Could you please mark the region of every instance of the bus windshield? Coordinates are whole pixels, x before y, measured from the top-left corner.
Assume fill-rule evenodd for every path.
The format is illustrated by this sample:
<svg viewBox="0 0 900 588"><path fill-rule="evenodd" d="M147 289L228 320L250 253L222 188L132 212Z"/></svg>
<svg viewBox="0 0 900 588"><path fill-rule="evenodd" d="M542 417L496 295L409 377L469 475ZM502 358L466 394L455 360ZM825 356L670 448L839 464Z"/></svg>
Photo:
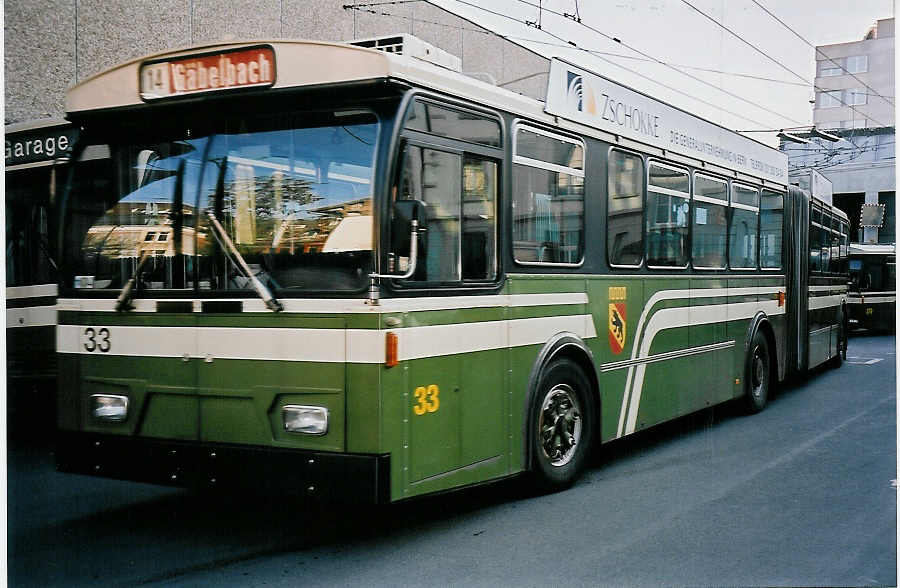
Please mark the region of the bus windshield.
<svg viewBox="0 0 900 588"><path fill-rule="evenodd" d="M170 138L124 141L120 133L86 149L75 173L87 163L92 148L106 153L110 178L104 188L74 189L67 202L64 252L67 257L69 287L88 290L120 290L132 279L137 290L242 291L252 287L246 268L267 287L282 294L364 289L372 263L372 193L374 158L379 125L375 114L362 110L306 113L290 116L226 118L199 133L198 128L184 129ZM247 265L237 263L236 256L243 258ZM213 219L225 230L215 229Z"/></svg>

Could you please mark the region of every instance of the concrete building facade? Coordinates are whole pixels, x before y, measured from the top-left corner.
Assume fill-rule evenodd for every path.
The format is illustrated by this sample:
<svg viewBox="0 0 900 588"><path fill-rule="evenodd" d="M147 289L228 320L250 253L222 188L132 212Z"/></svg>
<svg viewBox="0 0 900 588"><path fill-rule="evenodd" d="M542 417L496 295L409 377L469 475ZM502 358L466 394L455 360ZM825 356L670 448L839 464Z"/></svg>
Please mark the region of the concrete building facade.
<svg viewBox="0 0 900 588"><path fill-rule="evenodd" d="M861 41L820 46L816 47L816 99L813 111L813 121L818 129L834 129L888 127L895 125L894 90L895 70L894 45L894 18L878 20Z"/></svg>
<svg viewBox="0 0 900 588"><path fill-rule="evenodd" d="M833 203L847 213L851 221L851 240L867 243L895 243L895 161L895 119L894 90L895 85L894 18L880 20L868 30L862 40L816 47L817 76L815 82L818 89L812 118L816 127L838 137L839 141L829 141L807 132L792 133L810 141L804 144L782 140L781 149L789 155L789 175L792 183L800 183L815 169L833 183ZM880 204L885 208L882 227L858 229L862 204Z"/></svg>
<svg viewBox="0 0 900 588"><path fill-rule="evenodd" d="M485 29L426 2L369 4L344 0L132 0L128 2L110 2L102 0L10 0L5 3L5 124L63 116L65 90L74 84L123 61L167 49L221 41L260 39L309 39L337 41L402 33L410 33L462 59L463 71L486 77L509 89L539 99L544 98L550 61Z"/></svg>

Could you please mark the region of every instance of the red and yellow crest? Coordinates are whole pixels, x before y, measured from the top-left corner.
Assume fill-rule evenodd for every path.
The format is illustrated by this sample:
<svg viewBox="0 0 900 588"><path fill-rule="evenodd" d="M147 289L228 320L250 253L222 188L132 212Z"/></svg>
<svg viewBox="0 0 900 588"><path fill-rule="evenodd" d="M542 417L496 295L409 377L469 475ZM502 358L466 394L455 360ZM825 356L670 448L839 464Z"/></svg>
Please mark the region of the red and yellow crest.
<svg viewBox="0 0 900 588"><path fill-rule="evenodd" d="M626 304L623 302L619 303L609 303L609 321L608 323L610 348L614 354L620 354L624 349L627 335L626 328Z"/></svg>

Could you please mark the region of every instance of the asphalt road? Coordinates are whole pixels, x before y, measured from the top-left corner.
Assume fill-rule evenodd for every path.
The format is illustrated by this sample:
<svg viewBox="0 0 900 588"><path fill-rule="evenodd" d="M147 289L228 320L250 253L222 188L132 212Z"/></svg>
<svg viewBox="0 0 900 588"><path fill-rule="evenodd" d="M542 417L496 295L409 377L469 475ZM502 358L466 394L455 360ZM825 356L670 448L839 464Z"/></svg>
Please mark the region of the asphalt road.
<svg viewBox="0 0 900 588"><path fill-rule="evenodd" d="M742 416L734 406L717 407L603 447L583 479L571 490L553 495L532 495L516 480L372 510L343 506L319 507L270 497L200 495L180 490L55 473L49 450L35 445L13 446L8 453L8 565L10 586L136 585L197 586L463 585L468 586L850 585L897 586L897 482L895 350L894 336L858 336L850 339L849 360L840 368L817 371L807 381L785 388L759 416Z"/></svg>

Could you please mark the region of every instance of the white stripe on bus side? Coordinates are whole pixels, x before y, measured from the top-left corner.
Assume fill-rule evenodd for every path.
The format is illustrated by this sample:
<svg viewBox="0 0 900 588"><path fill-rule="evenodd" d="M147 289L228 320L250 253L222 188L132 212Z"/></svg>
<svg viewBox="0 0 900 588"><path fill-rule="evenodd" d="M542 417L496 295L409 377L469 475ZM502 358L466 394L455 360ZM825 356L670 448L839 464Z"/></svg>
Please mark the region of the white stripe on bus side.
<svg viewBox="0 0 900 588"><path fill-rule="evenodd" d="M57 284L43 284L39 285L10 287L6 287L6 296L7 300L37 297L49 297L58 295L58 288Z"/></svg>
<svg viewBox="0 0 900 588"><path fill-rule="evenodd" d="M52 326L56 324L57 320L57 312L55 306L40 306L36 307L12 308L6 310L6 324L7 328L16 328L46 326Z"/></svg>
<svg viewBox="0 0 900 588"><path fill-rule="evenodd" d="M784 307L779 306L776 300L771 301L712 305L696 307L683 307L663 309L655 313L648 322L645 335L640 345L639 357L647 357L655 336L663 330L691 325L700 325L752 318L759 310L771 316L785 313ZM646 363L636 366L634 384L631 394L624 434L629 434L635 432L646 367Z"/></svg>
<svg viewBox="0 0 900 588"><path fill-rule="evenodd" d="M631 361L640 357L640 348L644 324L655 305L663 301L689 298L694 299L734 296L775 294L784 290L784 286L768 286L764 287L716 288L686 290L662 290L653 294L644 306L635 331L635 339L632 345ZM629 404L629 395L637 366L629 367L620 413L617 432L617 436L622 437Z"/></svg>
<svg viewBox="0 0 900 588"><path fill-rule="evenodd" d="M383 363L385 359L385 330L337 329L206 327L156 327L60 325L57 331L57 351L62 353L135 356L328 362ZM597 337L591 315L572 315L391 329L398 337L398 359L405 360L544 343L559 332L572 332L585 339ZM94 341L89 341L84 332L92 327ZM109 330L108 338L99 334L100 327ZM110 345L108 352L102 352L100 342Z"/></svg>
<svg viewBox="0 0 900 588"><path fill-rule="evenodd" d="M829 296L825 296L809 297L808 310L813 310L832 307L839 306L846 297L843 295L831 295Z"/></svg>
<svg viewBox="0 0 900 588"><path fill-rule="evenodd" d="M852 304L862 305L863 304L868 304L893 303L897 300L895 296L866 296L862 299L858 298L852 299L849 302Z"/></svg>

